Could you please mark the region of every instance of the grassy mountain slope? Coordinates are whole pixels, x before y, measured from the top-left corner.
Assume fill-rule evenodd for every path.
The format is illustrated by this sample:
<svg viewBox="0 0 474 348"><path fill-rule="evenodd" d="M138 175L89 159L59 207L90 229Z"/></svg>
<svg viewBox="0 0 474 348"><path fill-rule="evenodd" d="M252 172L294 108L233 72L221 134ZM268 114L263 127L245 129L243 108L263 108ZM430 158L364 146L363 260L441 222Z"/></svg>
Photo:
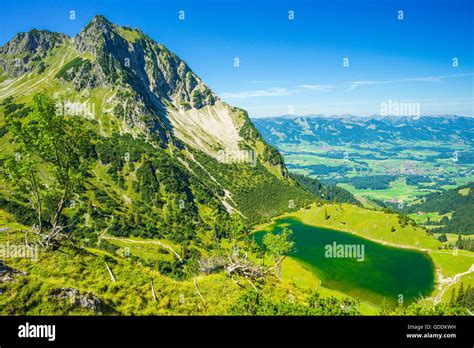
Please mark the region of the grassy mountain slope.
<svg viewBox="0 0 474 348"><path fill-rule="evenodd" d="M100 165L95 165L91 185L97 187L118 204L140 197L133 188L142 189L153 182L141 180L139 188L134 183L149 171L160 166L173 166L180 176L173 188L161 189L166 191L164 201L191 200L192 209L198 209L195 196L213 196L214 205L210 208L229 212L238 211L251 223L286 211L289 200L295 201L298 208L313 199L289 178L280 154L265 143L250 121L245 111L234 108L220 101L183 61L163 46L156 43L139 30L115 25L101 16L97 16L74 38L38 30L18 35L1 49L3 69L10 76L0 85L0 98L14 97L10 103L30 105L33 96L39 92L55 95L66 113L79 114L88 119L97 136L91 152ZM233 154L248 154L255 156L254 164L232 159ZM148 163L143 154L167 158L160 163ZM14 64L18 58L28 63L25 71L16 69ZM9 153L8 134L4 133L3 152ZM187 182L191 187L183 188L187 196L179 197L179 186ZM259 195L262 187L266 187L266 196ZM131 153L132 157L130 164L124 161ZM171 171L167 168L163 168L164 174ZM33 63L41 60L41 67ZM54 44L43 44L54 40ZM4 117L2 109L0 120Z"/></svg>
<svg viewBox="0 0 474 348"><path fill-rule="evenodd" d="M244 111L225 104L174 54L138 30L114 25L102 16L97 16L74 38L39 30L18 35L0 50L2 75L0 85L0 147L2 151L0 178L1 237L3 242L21 245L25 234L36 221L30 194L11 182L11 168L6 165L11 158L23 158L27 152L14 139L13 129L35 129L36 116L46 103L54 103L56 115L68 119L79 118L88 135L87 145L79 159L85 169L79 190L65 204L60 220L70 238L56 250L40 252L38 261L5 257L0 269L8 278L2 285L2 314L98 314L97 309L68 304L60 299L71 297L100 301L104 313L117 314L220 314L231 311L228 306L249 288L239 288L224 272L203 277L200 287L207 300L205 309L191 280L196 274L196 261L214 254L231 253L229 238L242 239L251 224L306 205L316 198L301 188L289 177L280 154L264 142ZM42 183L46 201L49 186L55 183L50 159L34 155L33 167ZM268 288L272 296L293 287L270 281ZM149 297L151 280L155 285L157 301ZM243 227L234 233L234 224L240 220ZM110 280L107 268L111 269L117 282ZM182 306L181 296L192 298ZM252 249L246 241L241 250ZM17 278L17 269L27 273ZM243 153L252 159L238 157ZM51 223L44 219L43 226Z"/></svg>

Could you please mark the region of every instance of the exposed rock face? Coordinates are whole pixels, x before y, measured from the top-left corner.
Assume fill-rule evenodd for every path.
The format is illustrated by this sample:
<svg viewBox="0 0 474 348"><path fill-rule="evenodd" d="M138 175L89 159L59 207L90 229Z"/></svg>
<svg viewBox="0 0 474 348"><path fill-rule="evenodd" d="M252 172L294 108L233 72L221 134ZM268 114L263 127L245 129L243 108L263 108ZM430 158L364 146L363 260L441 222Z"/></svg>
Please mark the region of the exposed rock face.
<svg viewBox="0 0 474 348"><path fill-rule="evenodd" d="M12 77L16 77L33 70L43 59L49 55L52 49L59 47L65 44L68 38L66 35L42 30L32 30L32 31L18 34L9 42L0 48L0 53L3 57L0 61L0 67Z"/></svg>
<svg viewBox="0 0 474 348"><path fill-rule="evenodd" d="M75 88L79 91L85 88L106 87L118 89L114 101L114 113L123 119L128 125L156 133L163 144L173 141L171 135L171 126L166 117L166 107L171 105L176 108L188 109L192 107L201 108L207 105L212 105L217 98L190 69L185 63L163 46L158 44L138 30L115 25L102 16L96 16L74 39L74 48L81 54L94 57L92 62L85 58L60 77L73 84Z"/></svg>
<svg viewBox="0 0 474 348"><path fill-rule="evenodd" d="M213 94L191 70L187 64L163 46L158 44L139 30L115 25L102 16L96 16L73 40L78 53L89 53L96 56L97 62L107 78L108 82L114 84L118 81L128 84L145 97L147 93L152 92L157 98L163 98L171 102L180 103L199 108L208 105L212 105L216 98Z"/></svg>
<svg viewBox="0 0 474 348"><path fill-rule="evenodd" d="M10 282L14 280L17 276L26 275L27 273L23 271L17 270L12 268L7 265L6 266L2 260L0 260L0 282Z"/></svg>
<svg viewBox="0 0 474 348"><path fill-rule="evenodd" d="M67 300L74 306L89 309L101 315L102 308L102 304L99 298L92 293L88 292L82 295L77 289L71 288L58 288L50 291L49 297L58 299Z"/></svg>
<svg viewBox="0 0 474 348"><path fill-rule="evenodd" d="M232 153L244 149L258 149L258 160L268 168L273 167L269 172L287 178L287 172L280 154L265 143L259 133L253 126L245 111L232 107L221 101L179 57L137 29L115 25L102 16L97 16L72 39L64 35L41 31L20 34L0 49L0 61L9 78L21 77L27 71L35 71L42 76L39 86L60 84L66 90L75 89L78 95L93 95L100 89L100 110L96 109L97 117L106 112L125 123L124 132L144 133L164 148L173 143L179 148L190 147L203 152L220 161L222 151ZM9 92L7 83L3 97L12 95L18 90L24 91L26 83ZM26 60L18 68L14 66L13 60L18 53ZM54 66L44 66L50 61L48 56L53 56ZM27 93L35 93L34 89L28 88ZM53 50L57 47L62 48L59 53ZM108 97L102 100L104 90ZM68 98L75 94L68 91Z"/></svg>

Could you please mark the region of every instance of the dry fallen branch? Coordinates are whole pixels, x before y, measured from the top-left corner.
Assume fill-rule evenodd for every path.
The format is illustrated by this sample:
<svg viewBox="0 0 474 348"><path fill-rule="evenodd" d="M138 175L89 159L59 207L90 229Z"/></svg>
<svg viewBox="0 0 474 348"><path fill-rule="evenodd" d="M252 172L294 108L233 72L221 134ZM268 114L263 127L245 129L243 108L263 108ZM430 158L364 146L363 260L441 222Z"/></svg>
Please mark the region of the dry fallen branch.
<svg viewBox="0 0 474 348"><path fill-rule="evenodd" d="M226 271L229 276L242 276L248 279L252 279L254 280L266 277L266 273L267 273L263 267L256 265L251 262L247 260L247 256L246 254L241 258L237 256L228 255L228 263L226 267Z"/></svg>
<svg viewBox="0 0 474 348"><path fill-rule="evenodd" d="M255 285L246 277L245 279L247 280L247 281L253 288L258 294L259 292Z"/></svg>
<svg viewBox="0 0 474 348"><path fill-rule="evenodd" d="M109 273L113 282L115 283L116 281L112 272L106 261L105 262L106 266Z"/></svg>
<svg viewBox="0 0 474 348"><path fill-rule="evenodd" d="M231 279L234 282L240 287L245 288L245 286L238 280L239 276L244 278L256 292L260 292L254 282L265 278L270 275L275 275L271 272L278 267L284 259L284 257L280 258L275 264L270 267L266 267L254 264L253 262L249 261L246 254L241 256L237 255L228 255L225 257L220 255L203 258L198 261L199 270L203 273L207 274L213 272L218 271L223 269ZM196 281L194 281L197 295L201 295L198 291Z"/></svg>
<svg viewBox="0 0 474 348"><path fill-rule="evenodd" d="M133 243L148 244L155 244L161 246L161 247L166 249L173 253L180 262L183 262L183 260L179 254L170 246L162 242L154 240L147 241L143 241L126 238L119 238L102 235L100 238L103 239L122 241Z"/></svg>
<svg viewBox="0 0 474 348"><path fill-rule="evenodd" d="M153 298L156 303L157 299L154 287L153 280L151 280L151 289Z"/></svg>
<svg viewBox="0 0 474 348"><path fill-rule="evenodd" d="M204 303L206 302L202 295L201 294L197 286L197 283L195 278L194 281L193 281L197 296L198 294L199 296Z"/></svg>
<svg viewBox="0 0 474 348"><path fill-rule="evenodd" d="M265 270L265 274L266 274L271 272L280 265L285 258L287 256L284 256L282 257L272 266Z"/></svg>
<svg viewBox="0 0 474 348"><path fill-rule="evenodd" d="M28 247L32 249L31 245L45 249L53 249L59 246L63 240L68 239L67 229L75 223L66 226L56 225L49 229L41 229L37 227L33 226L30 230L25 230L25 242Z"/></svg>

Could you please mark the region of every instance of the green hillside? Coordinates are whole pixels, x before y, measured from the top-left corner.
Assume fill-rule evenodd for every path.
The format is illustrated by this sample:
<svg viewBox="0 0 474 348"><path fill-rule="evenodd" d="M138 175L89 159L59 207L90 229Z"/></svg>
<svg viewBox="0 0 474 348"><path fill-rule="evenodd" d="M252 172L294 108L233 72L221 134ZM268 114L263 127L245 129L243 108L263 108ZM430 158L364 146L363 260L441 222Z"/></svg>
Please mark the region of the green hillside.
<svg viewBox="0 0 474 348"><path fill-rule="evenodd" d="M313 178L299 174L293 174L292 172L291 177L299 184L309 192L318 197L324 200L331 202L349 203L361 206L361 203L348 191L341 188L337 186L333 186L321 183L318 179Z"/></svg>
<svg viewBox="0 0 474 348"><path fill-rule="evenodd" d="M409 212L415 213L422 212L436 213L440 218L433 221L426 221L427 225L433 225L433 231L445 233L470 234L474 234L474 222L473 218L474 204L474 183L470 183L441 193L436 193L428 195L423 198L422 202L409 207Z"/></svg>

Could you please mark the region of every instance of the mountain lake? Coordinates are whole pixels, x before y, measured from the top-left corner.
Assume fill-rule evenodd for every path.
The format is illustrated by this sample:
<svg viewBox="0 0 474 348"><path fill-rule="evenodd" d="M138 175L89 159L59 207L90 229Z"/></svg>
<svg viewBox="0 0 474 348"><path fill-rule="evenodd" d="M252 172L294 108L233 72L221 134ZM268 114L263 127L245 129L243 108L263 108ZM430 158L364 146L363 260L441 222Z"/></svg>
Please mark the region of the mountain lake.
<svg viewBox="0 0 474 348"><path fill-rule="evenodd" d="M254 238L260 244L265 233L279 233L286 227L293 231L292 239L295 243L295 249L290 256L316 275L322 282L322 286L380 305L384 300L391 305L396 305L401 298L404 304L408 304L423 296L429 296L434 289L435 283L435 267L429 255L424 252L411 249L399 248L378 243L350 233L307 225L296 218L286 217L274 221L271 225L253 234Z"/></svg>

